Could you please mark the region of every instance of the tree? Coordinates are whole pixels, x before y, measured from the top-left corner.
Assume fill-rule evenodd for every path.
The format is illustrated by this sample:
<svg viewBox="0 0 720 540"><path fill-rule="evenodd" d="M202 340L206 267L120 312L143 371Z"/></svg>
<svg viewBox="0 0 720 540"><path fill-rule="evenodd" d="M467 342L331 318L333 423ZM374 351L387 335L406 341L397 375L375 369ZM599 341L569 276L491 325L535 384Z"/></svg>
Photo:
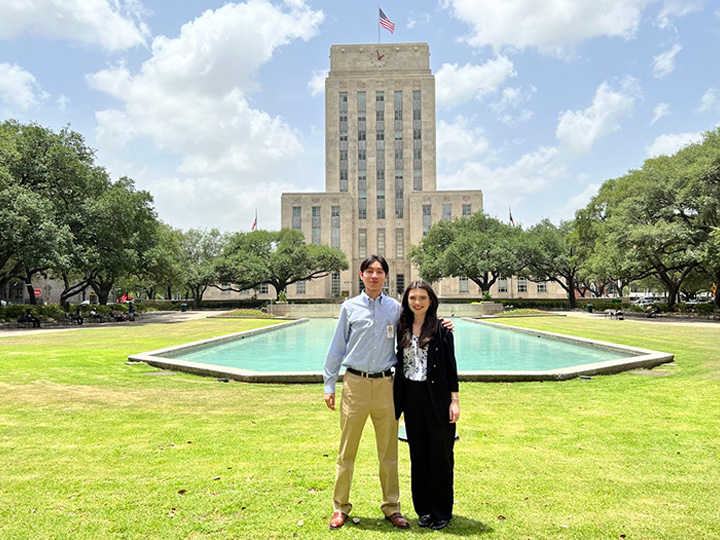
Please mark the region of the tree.
<svg viewBox="0 0 720 540"><path fill-rule="evenodd" d="M183 286L183 261L181 248L183 236L183 231L175 229L164 223L157 222L154 234L156 243L144 253L142 266L136 269L134 279L136 283L135 287L139 290L143 290L147 298L154 298L161 290L167 299L172 299L172 289Z"/></svg>
<svg viewBox="0 0 720 540"><path fill-rule="evenodd" d="M196 308L200 308L203 296L209 286L217 284L219 280L216 260L223 250L227 241L227 236L221 233L216 229L205 230L197 229L190 229L182 234L180 245L180 251L182 259L182 282L192 296Z"/></svg>
<svg viewBox="0 0 720 540"><path fill-rule="evenodd" d="M71 236L66 225L58 225L53 207L47 199L22 186L12 185L0 191L0 286L4 286L9 280L15 278L22 279L28 289L28 293L31 305L36 302L31 280L36 274L47 271L55 265L64 264L71 247Z"/></svg>
<svg viewBox="0 0 720 540"><path fill-rule="evenodd" d="M98 296L98 302L105 305L117 280L134 273L144 265L145 254L152 249L156 241L156 218L151 196L148 192L135 190L133 181L125 176L110 186L91 206L91 218L86 237L81 245L87 250L86 265L84 269L88 282Z"/></svg>
<svg viewBox="0 0 720 540"><path fill-rule="evenodd" d="M277 232L256 230L248 233L236 233L231 237L223 254L218 263L220 282L232 284L231 290L244 290L264 284L272 285L276 291L276 297L290 285L297 282L321 278L348 268L348 262L342 250L324 245L306 244L302 232L292 229L283 229Z"/></svg>
<svg viewBox="0 0 720 540"><path fill-rule="evenodd" d="M418 246L411 246L409 256L424 280L432 283L446 277L466 277L478 285L482 293L488 291L499 277L515 275L522 267L517 256L521 229L510 226L479 211L469 218L450 221L442 221L432 226Z"/></svg>
<svg viewBox="0 0 720 540"><path fill-rule="evenodd" d="M575 290L582 258L573 222L566 221L557 226L553 225L549 220L545 219L528 230L525 235L522 251L522 256L525 266L524 275L532 281L555 281L567 292L571 309L576 308Z"/></svg>

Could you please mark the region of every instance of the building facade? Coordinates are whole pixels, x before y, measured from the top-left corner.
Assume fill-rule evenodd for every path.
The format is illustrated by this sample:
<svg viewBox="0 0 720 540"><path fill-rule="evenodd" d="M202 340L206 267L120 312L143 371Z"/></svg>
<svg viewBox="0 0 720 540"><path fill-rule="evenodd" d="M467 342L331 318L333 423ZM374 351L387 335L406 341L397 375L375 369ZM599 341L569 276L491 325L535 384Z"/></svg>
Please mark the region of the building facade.
<svg viewBox="0 0 720 540"><path fill-rule="evenodd" d="M400 294L409 282L420 276L407 257L409 245L417 245L433 223L470 215L484 208L481 190L457 191L437 191L436 186L436 145L435 80L430 68L429 46L425 43L384 45L333 45L330 52L330 69L325 86L325 193L286 193L282 195L281 226L301 230L309 242L340 248L346 253L350 266L349 270L325 278L291 286L287 297L295 299L352 296L360 292L359 265L368 254L381 254L388 260L390 267L386 290L392 295ZM446 279L439 288L444 297L459 294L460 280Z"/></svg>

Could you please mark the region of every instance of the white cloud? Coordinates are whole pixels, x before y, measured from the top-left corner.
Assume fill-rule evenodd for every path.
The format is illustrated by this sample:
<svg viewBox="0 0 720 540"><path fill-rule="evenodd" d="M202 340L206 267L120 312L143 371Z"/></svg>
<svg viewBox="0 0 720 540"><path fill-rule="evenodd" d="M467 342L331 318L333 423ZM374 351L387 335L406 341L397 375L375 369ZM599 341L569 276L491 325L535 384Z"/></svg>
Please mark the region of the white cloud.
<svg viewBox="0 0 720 540"><path fill-rule="evenodd" d="M716 111L720 112L720 96L715 88L710 88L705 92L701 98L701 102L699 106L696 110L698 112L703 112Z"/></svg>
<svg viewBox="0 0 720 540"><path fill-rule="evenodd" d="M60 94L58 98L56 99L56 103L58 107L59 111L65 111L70 103L70 99L65 96L64 94Z"/></svg>
<svg viewBox="0 0 720 540"><path fill-rule="evenodd" d="M446 122L441 120L438 124L437 131L437 159L442 163L456 163L462 161L476 158L488 151L489 147L489 142L481 128L469 128L467 119L462 116L458 116L452 124Z"/></svg>
<svg viewBox="0 0 720 540"><path fill-rule="evenodd" d="M514 49L536 48L543 53L564 57L572 54L574 48L584 41L600 37L618 37L629 39L635 36L644 8L657 0L607 0L596 2L587 2L560 0L514 0L510 3L506 0L448 0L442 5L451 9L454 16L470 25L471 31L466 41L471 45L477 47L491 46L496 52L506 47Z"/></svg>
<svg viewBox="0 0 720 540"><path fill-rule="evenodd" d="M310 81L309 79L307 86L310 91L311 96L324 95L325 87L325 81L329 72L328 68L323 70L312 70Z"/></svg>
<svg viewBox="0 0 720 540"><path fill-rule="evenodd" d="M436 83L436 101L439 106L451 107L475 99L480 99L489 94L496 92L508 78L515 77L517 73L511 60L503 56L498 56L482 65L475 65L467 64L461 67L456 64L443 64L435 75Z"/></svg>
<svg viewBox="0 0 720 540"><path fill-rule="evenodd" d="M658 103L655 107L653 111L653 117L650 123L650 126L654 124L661 118L670 114L670 106L665 103Z"/></svg>
<svg viewBox="0 0 720 540"><path fill-rule="evenodd" d="M31 34L47 38L64 40L89 44L97 44L109 51L123 50L134 46L144 44L149 33L148 26L141 20L144 13L141 5L135 0L23 0L3 3L0 21L0 39L10 39L23 34Z"/></svg>
<svg viewBox="0 0 720 540"><path fill-rule="evenodd" d="M671 49L653 57L653 75L657 78L664 78L675 70L675 56L683 49L679 44L675 44Z"/></svg>
<svg viewBox="0 0 720 540"><path fill-rule="evenodd" d="M687 145L702 141L703 133L679 133L677 134L665 134L658 137L649 145L645 147L648 157L656 157L662 155L672 155Z"/></svg>
<svg viewBox="0 0 720 540"><path fill-rule="evenodd" d="M247 98L248 92L256 90L255 73L263 63L270 61L276 49L298 39L307 40L317 33L324 14L311 10L300 0L287 0L281 7L264 0L251 0L242 4L227 4L215 11L209 10L193 21L184 25L177 38L157 37L152 44L152 55L135 74L122 64L88 76L92 88L108 93L122 103L121 107L97 112L97 136L101 147L111 154L121 145L148 138L155 146L183 158L175 174L181 175L181 181L171 180L162 186L181 191L178 201L197 196L197 188L210 189L215 193L203 196L230 198L229 192L245 199L255 193L269 193L269 186L280 184L292 170L303 150L297 134L283 119L252 107ZM208 217L214 218L222 204L207 207ZM157 198L171 199L172 194L164 193Z"/></svg>
<svg viewBox="0 0 720 540"><path fill-rule="evenodd" d="M702 10L703 8L704 0L665 0L656 20L659 27L663 29L673 26L672 21L673 18L685 16L693 12Z"/></svg>
<svg viewBox="0 0 720 540"><path fill-rule="evenodd" d="M561 162L557 147L542 147L535 151L524 155L509 165L494 167L486 161L467 161L459 170L452 172L438 172L438 189L482 189L486 213L506 219L508 206L515 207L527 197L540 193L559 181L567 179L568 173L565 164Z"/></svg>
<svg viewBox="0 0 720 540"><path fill-rule="evenodd" d="M536 87L532 86L526 90L520 87L515 88L509 87L503 89L502 95L499 101L489 104L489 107L496 112L499 120L509 126L513 127L532 118L533 112L527 109L523 109L519 114L512 114L510 111L521 106L530 100L536 91Z"/></svg>
<svg viewBox="0 0 720 540"><path fill-rule="evenodd" d="M276 230L280 228L280 206L282 192L299 191L296 186L280 182L260 183L244 186L240 190L231 183L212 177L193 178L183 177L164 177L148 181L149 189L153 194L155 207L163 220L183 229L213 226L226 231L249 231L256 211L258 215L258 227L262 229ZM210 208L214 218L210 221L207 212Z"/></svg>
<svg viewBox="0 0 720 540"><path fill-rule="evenodd" d="M635 100L639 93L636 80L629 77L623 81L620 90L614 90L607 82L603 82L597 89L592 103L587 109L576 111L566 111L560 115L556 131L556 135L562 147L574 153L581 154L589 153L596 142L607 135L620 129L620 119L632 115L634 108Z"/></svg>
<svg viewBox="0 0 720 540"><path fill-rule="evenodd" d="M0 63L0 103L4 104L7 112L11 114L15 111L26 111L37 106L49 96L42 91L33 75L21 67L16 64L4 63Z"/></svg>
<svg viewBox="0 0 720 540"><path fill-rule="evenodd" d="M600 185L592 183L594 184L588 184L582 192L568 199L568 200L564 206L565 213L569 212L573 214L577 209L584 208L599 191Z"/></svg>
<svg viewBox="0 0 720 540"><path fill-rule="evenodd" d="M419 26L424 27L432 21L430 13L423 13L417 14L411 13L407 25L407 29L411 29L415 28Z"/></svg>

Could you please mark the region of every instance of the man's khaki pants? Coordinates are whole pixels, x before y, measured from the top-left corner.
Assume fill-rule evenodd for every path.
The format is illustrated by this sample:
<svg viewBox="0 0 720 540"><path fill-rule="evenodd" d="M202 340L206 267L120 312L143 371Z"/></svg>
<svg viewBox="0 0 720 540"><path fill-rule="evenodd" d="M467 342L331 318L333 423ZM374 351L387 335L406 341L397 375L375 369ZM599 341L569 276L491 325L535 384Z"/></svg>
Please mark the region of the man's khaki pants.
<svg viewBox="0 0 720 540"><path fill-rule="evenodd" d="M363 429L368 416L371 417L375 431L379 464L379 473L383 496L382 511L387 516L400 511L398 469L398 423L395 417L393 397L393 376L371 379L345 373L340 407L341 417L341 434L334 491L334 510L349 514L352 508L349 500L355 461Z"/></svg>

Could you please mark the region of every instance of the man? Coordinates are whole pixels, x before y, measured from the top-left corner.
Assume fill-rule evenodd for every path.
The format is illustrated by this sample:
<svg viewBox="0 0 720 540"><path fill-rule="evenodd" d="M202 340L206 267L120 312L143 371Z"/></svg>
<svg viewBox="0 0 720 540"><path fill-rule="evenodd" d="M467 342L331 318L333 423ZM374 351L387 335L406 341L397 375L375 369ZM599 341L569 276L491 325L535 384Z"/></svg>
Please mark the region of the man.
<svg viewBox="0 0 720 540"><path fill-rule="evenodd" d="M400 303L382 293L388 270L388 263L381 255L371 255L360 264L360 276L365 287L361 294L343 303L335 333L327 355L324 370L324 399L329 408L335 411L335 385L342 365L346 368L340 407L341 417L341 434L333 499L334 511L329 524L330 529L337 529L343 526L352 508L349 499L356 454L367 417L371 417L376 437L380 478L383 496L382 511L395 528L407 529L410 525L400 512L398 469L398 424L394 412L392 367L396 364L395 333L400 311Z"/></svg>

